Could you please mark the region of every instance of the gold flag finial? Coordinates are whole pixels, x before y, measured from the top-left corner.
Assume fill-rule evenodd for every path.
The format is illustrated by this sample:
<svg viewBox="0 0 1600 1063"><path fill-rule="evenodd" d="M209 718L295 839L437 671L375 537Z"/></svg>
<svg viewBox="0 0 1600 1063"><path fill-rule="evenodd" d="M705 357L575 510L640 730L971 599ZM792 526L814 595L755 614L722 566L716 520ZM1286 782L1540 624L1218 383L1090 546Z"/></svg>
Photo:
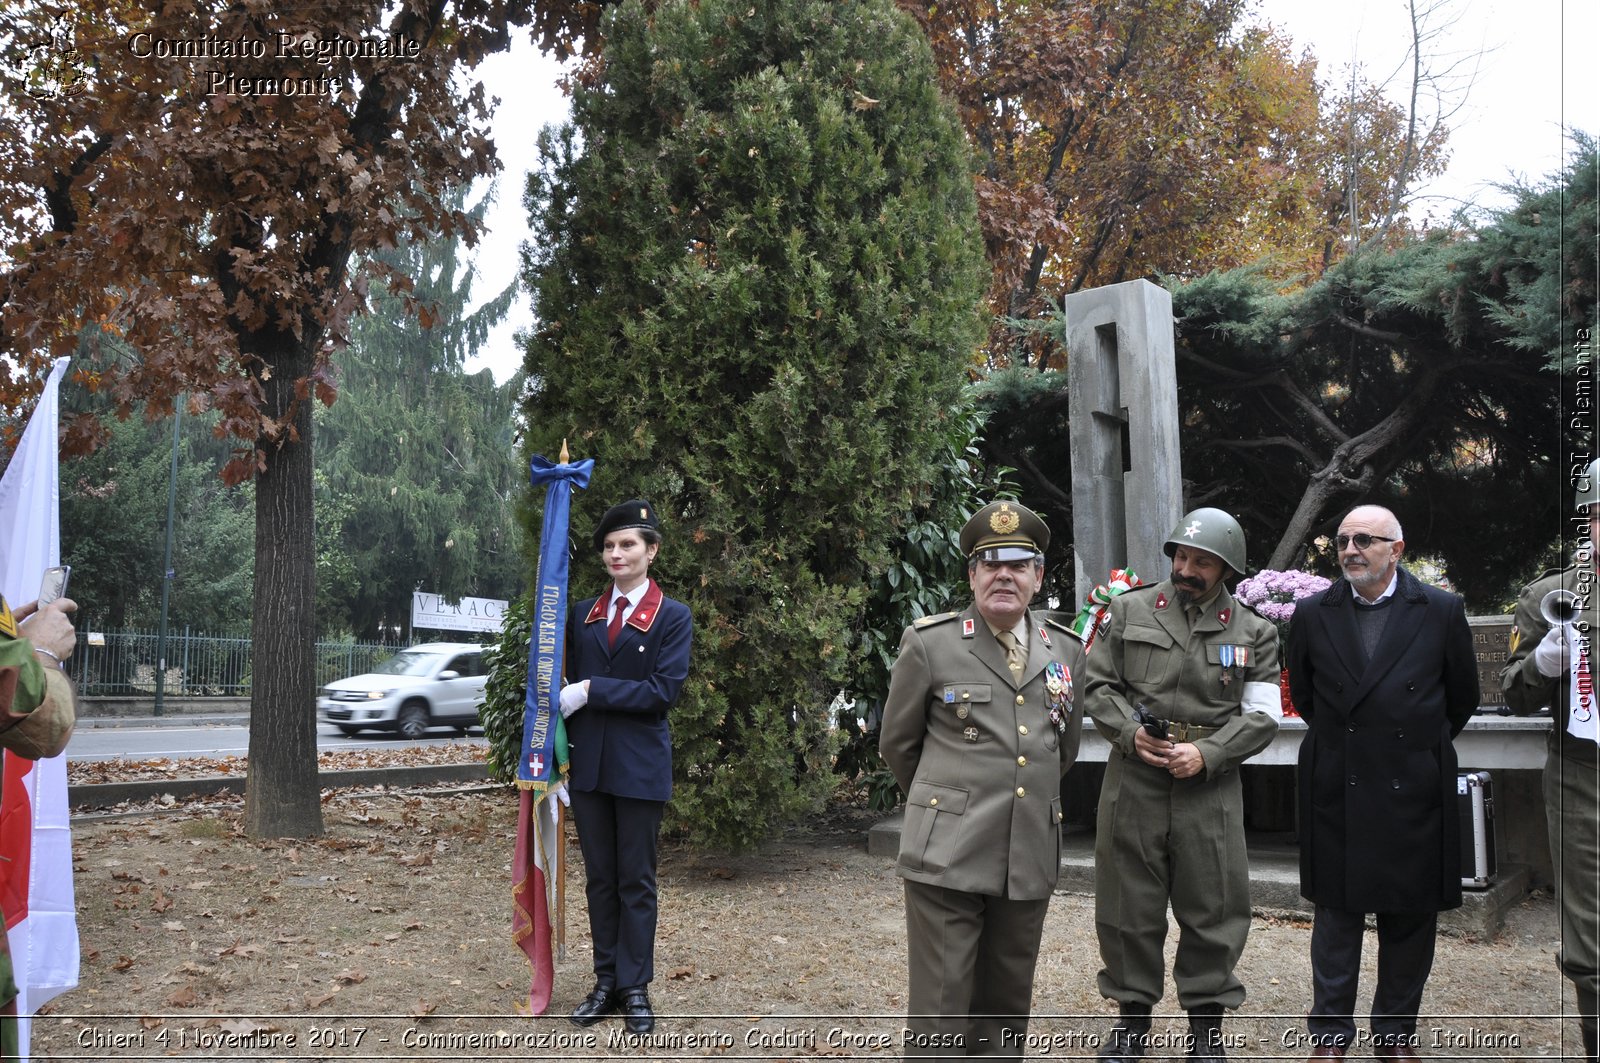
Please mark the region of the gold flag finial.
<svg viewBox="0 0 1600 1063"><path fill-rule="evenodd" d="M570 459L566 438L564 438L562 444L559 459L559 463L564 465L569 463Z"/></svg>

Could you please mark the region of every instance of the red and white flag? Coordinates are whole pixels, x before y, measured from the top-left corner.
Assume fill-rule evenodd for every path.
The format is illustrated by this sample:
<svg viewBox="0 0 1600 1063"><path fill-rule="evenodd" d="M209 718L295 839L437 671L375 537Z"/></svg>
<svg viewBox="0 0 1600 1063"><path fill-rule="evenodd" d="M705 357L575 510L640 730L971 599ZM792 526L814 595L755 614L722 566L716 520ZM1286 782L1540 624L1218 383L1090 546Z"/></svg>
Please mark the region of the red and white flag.
<svg viewBox="0 0 1600 1063"><path fill-rule="evenodd" d="M72 874L65 755L35 762L5 752L0 807L0 908L4 912L15 981L19 988L17 1009L22 1060L29 1055L28 1015L50 999L79 983L79 948ZM58 391L69 359L57 359L36 408L0 481L0 588L9 603L22 604L35 600L44 570L59 563Z"/></svg>

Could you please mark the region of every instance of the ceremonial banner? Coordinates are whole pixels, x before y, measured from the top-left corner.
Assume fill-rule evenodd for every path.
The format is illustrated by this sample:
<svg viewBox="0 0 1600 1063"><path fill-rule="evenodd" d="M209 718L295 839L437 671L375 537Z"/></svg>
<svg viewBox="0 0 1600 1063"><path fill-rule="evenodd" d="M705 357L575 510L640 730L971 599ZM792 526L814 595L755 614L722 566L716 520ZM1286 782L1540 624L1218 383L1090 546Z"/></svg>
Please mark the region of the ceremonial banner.
<svg viewBox="0 0 1600 1063"><path fill-rule="evenodd" d="M37 762L4 753L3 801L0 805L0 891L18 995L20 1058L26 1061L29 1051L29 1014L56 995L79 984L79 950L72 871L65 754ZM14 606L35 600L44 570L59 563L58 392L69 358L57 359L16 451L0 480L0 590Z"/></svg>
<svg viewBox="0 0 1600 1063"><path fill-rule="evenodd" d="M526 955L531 971L531 986L525 1008L531 1015L542 1015L549 1005L553 982L550 913L563 850L555 805L568 758L559 702L568 595L568 528L572 490L588 485L594 461L558 464L536 455L531 461L531 483L547 485L536 580L531 593L530 639L523 735L516 777L520 801L514 868L513 940Z"/></svg>

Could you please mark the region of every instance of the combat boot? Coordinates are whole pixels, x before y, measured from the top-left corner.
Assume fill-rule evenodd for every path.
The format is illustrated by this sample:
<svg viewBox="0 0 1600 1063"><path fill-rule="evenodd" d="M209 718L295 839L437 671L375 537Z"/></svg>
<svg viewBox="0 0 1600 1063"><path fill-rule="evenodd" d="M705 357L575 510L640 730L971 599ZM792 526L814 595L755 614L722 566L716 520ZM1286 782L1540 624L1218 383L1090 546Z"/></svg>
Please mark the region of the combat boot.
<svg viewBox="0 0 1600 1063"><path fill-rule="evenodd" d="M1151 1023L1151 1006L1128 1003L1121 1003L1119 1007L1120 1013L1116 1024L1109 1033L1106 1042L1099 1051L1098 1058L1109 1063L1122 1063L1122 1061L1142 1059L1148 1046Z"/></svg>
<svg viewBox="0 0 1600 1063"><path fill-rule="evenodd" d="M1584 1050L1584 1059L1590 1063L1597 1063L1597 1039L1597 1026L1584 1022L1581 1027Z"/></svg>
<svg viewBox="0 0 1600 1063"><path fill-rule="evenodd" d="M1226 1057L1221 1032L1224 1010L1221 1004L1199 1005L1188 1012L1190 1035L1188 1057L1208 1063L1216 1063Z"/></svg>

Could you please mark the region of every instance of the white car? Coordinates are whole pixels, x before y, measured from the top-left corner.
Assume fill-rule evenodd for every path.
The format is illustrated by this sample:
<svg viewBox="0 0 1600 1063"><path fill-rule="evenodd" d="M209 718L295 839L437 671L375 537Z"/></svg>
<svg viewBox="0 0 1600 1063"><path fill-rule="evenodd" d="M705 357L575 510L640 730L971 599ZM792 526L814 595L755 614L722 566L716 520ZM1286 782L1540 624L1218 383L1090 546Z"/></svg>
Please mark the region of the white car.
<svg viewBox="0 0 1600 1063"><path fill-rule="evenodd" d="M421 738L431 726L452 726L461 734L480 723L478 714L484 698L486 674L479 645L458 643L429 643L405 648L371 672L336 681L323 688L317 703L319 720L334 725L347 736L365 729L397 731L407 739Z"/></svg>

